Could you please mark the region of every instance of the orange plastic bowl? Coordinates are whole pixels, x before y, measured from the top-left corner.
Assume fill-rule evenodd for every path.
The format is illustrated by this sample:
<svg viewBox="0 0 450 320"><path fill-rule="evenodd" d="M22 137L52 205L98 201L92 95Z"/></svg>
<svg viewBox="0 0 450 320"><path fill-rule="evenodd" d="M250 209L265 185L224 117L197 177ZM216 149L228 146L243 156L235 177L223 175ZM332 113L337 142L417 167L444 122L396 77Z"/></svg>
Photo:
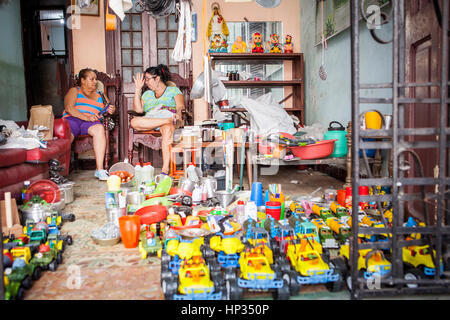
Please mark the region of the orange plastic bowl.
<svg viewBox="0 0 450 320"><path fill-rule="evenodd" d="M291 147L291 150L294 155L302 160L308 160L325 158L331 155L333 151L335 142L338 139L333 139L331 140L326 140L318 141L317 143L305 146Z"/></svg>

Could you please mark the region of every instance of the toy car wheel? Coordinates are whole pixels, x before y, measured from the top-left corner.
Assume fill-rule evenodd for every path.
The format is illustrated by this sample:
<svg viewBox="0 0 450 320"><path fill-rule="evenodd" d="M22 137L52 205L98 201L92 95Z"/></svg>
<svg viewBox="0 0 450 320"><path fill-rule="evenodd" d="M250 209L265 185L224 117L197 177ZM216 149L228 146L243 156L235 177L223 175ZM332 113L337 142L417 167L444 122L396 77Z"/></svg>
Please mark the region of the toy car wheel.
<svg viewBox="0 0 450 320"><path fill-rule="evenodd" d="M168 254L166 249L163 249L161 253L161 265L163 265L163 264L168 266L168 265L171 260L171 256Z"/></svg>
<svg viewBox="0 0 450 320"><path fill-rule="evenodd" d="M23 300L24 298L24 296L25 290L23 286L20 286L15 297L15 300Z"/></svg>
<svg viewBox="0 0 450 320"><path fill-rule="evenodd" d="M63 261L63 257L62 252L58 252L57 255L57 256L56 260L58 265L61 264L62 264Z"/></svg>
<svg viewBox="0 0 450 320"><path fill-rule="evenodd" d="M163 290L164 294L166 300L171 300L173 299L173 295L177 292L178 284L176 278L175 280L172 278L164 278L161 285Z"/></svg>
<svg viewBox="0 0 450 320"><path fill-rule="evenodd" d="M208 260L210 261L209 264L209 269L211 274L221 272L221 268L220 265L217 261L213 260Z"/></svg>
<svg viewBox="0 0 450 320"><path fill-rule="evenodd" d="M292 270L287 273L283 274L282 278L287 281L291 297L297 295L301 287L297 280L297 272L293 270Z"/></svg>
<svg viewBox="0 0 450 320"><path fill-rule="evenodd" d="M243 291L237 284L237 280L229 280L225 282L226 292L226 296L227 300L238 300L242 299L242 295Z"/></svg>
<svg viewBox="0 0 450 320"><path fill-rule="evenodd" d="M163 284L163 280L168 280L169 282L174 281L178 280L177 279L176 275L174 274L167 268L167 270L165 271L161 271L161 285Z"/></svg>
<svg viewBox="0 0 450 320"><path fill-rule="evenodd" d="M181 204L187 206L191 207L192 205L192 198L188 196L183 196L181 202Z"/></svg>
<svg viewBox="0 0 450 320"><path fill-rule="evenodd" d="M289 286L287 281L285 280L283 280L283 286L272 293L275 300L289 300L290 294Z"/></svg>
<svg viewBox="0 0 450 320"><path fill-rule="evenodd" d="M33 272L32 278L33 280L37 280L40 279L40 278L42 274L42 269L40 267L36 267Z"/></svg>
<svg viewBox="0 0 450 320"><path fill-rule="evenodd" d="M69 244L67 245L71 245L73 244L73 240L72 235L71 237L70 235L65 238L65 243Z"/></svg>
<svg viewBox="0 0 450 320"><path fill-rule="evenodd" d="M236 280L237 278L235 270L232 268L226 268L224 271L224 279L225 281L232 280Z"/></svg>
<svg viewBox="0 0 450 320"><path fill-rule="evenodd" d="M57 270L58 266L58 264L56 260L53 260L48 266L48 267L50 271L55 272Z"/></svg>
<svg viewBox="0 0 450 320"><path fill-rule="evenodd" d="M31 277L29 276L27 276L23 279L22 284L23 288L26 289L30 289L32 287L33 283L33 281Z"/></svg>
<svg viewBox="0 0 450 320"><path fill-rule="evenodd" d="M424 274L422 270L418 268L414 268L407 270L404 274L404 279L407 280L419 280L424 278ZM407 284L407 287L410 288L417 288L420 286L417 284Z"/></svg>
<svg viewBox="0 0 450 320"><path fill-rule="evenodd" d="M74 214L70 214L68 215L68 219L70 222L74 222L76 219L75 215Z"/></svg>

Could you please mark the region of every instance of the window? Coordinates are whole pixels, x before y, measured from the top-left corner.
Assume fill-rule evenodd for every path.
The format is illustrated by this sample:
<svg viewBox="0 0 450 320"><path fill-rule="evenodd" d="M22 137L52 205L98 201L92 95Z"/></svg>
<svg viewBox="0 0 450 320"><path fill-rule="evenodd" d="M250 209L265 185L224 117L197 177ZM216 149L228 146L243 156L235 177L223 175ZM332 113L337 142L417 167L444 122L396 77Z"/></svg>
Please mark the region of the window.
<svg viewBox="0 0 450 320"><path fill-rule="evenodd" d="M66 56L65 23L64 10L54 9L56 10L40 10L36 12L38 24L39 24L38 28L40 37L39 38L40 45L37 46L39 56Z"/></svg>
<svg viewBox="0 0 450 320"><path fill-rule="evenodd" d="M121 24L121 30L120 34L121 42L122 71L124 82L132 82L133 75L143 71L144 66L143 61L143 43L142 39L143 35L142 28L142 17L141 13L137 13L134 6L126 15Z"/></svg>
<svg viewBox="0 0 450 320"><path fill-rule="evenodd" d="M158 49L157 56L157 63L167 65L171 73L179 73L178 63L172 59L172 53L176 43L178 32L178 26L175 20L175 15L173 14L165 18L161 18L156 20L157 36L157 45Z"/></svg>

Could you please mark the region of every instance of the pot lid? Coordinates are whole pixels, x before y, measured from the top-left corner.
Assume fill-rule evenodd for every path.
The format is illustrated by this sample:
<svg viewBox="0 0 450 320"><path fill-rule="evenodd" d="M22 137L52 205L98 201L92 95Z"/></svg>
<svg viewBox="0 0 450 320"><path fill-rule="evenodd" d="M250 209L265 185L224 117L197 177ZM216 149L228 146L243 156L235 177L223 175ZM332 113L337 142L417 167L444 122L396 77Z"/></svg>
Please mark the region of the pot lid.
<svg viewBox="0 0 450 320"><path fill-rule="evenodd" d="M280 5L281 1L282 0L255 0L257 3L265 8L274 8Z"/></svg>

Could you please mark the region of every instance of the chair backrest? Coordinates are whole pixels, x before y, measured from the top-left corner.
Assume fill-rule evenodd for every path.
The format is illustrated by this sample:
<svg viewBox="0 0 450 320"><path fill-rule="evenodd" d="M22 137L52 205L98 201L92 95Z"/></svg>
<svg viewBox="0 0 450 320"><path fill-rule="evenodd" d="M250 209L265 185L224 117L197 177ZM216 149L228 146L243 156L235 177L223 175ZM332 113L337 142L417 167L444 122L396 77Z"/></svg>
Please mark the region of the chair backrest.
<svg viewBox="0 0 450 320"><path fill-rule="evenodd" d="M170 73L170 80L176 84L176 85L181 91L185 99L185 108L186 112L191 116L189 117L193 117L193 106L192 99L190 99L190 95L193 84L193 78L191 73L188 77L189 78L185 78L176 73ZM193 118L189 120L193 121Z"/></svg>

